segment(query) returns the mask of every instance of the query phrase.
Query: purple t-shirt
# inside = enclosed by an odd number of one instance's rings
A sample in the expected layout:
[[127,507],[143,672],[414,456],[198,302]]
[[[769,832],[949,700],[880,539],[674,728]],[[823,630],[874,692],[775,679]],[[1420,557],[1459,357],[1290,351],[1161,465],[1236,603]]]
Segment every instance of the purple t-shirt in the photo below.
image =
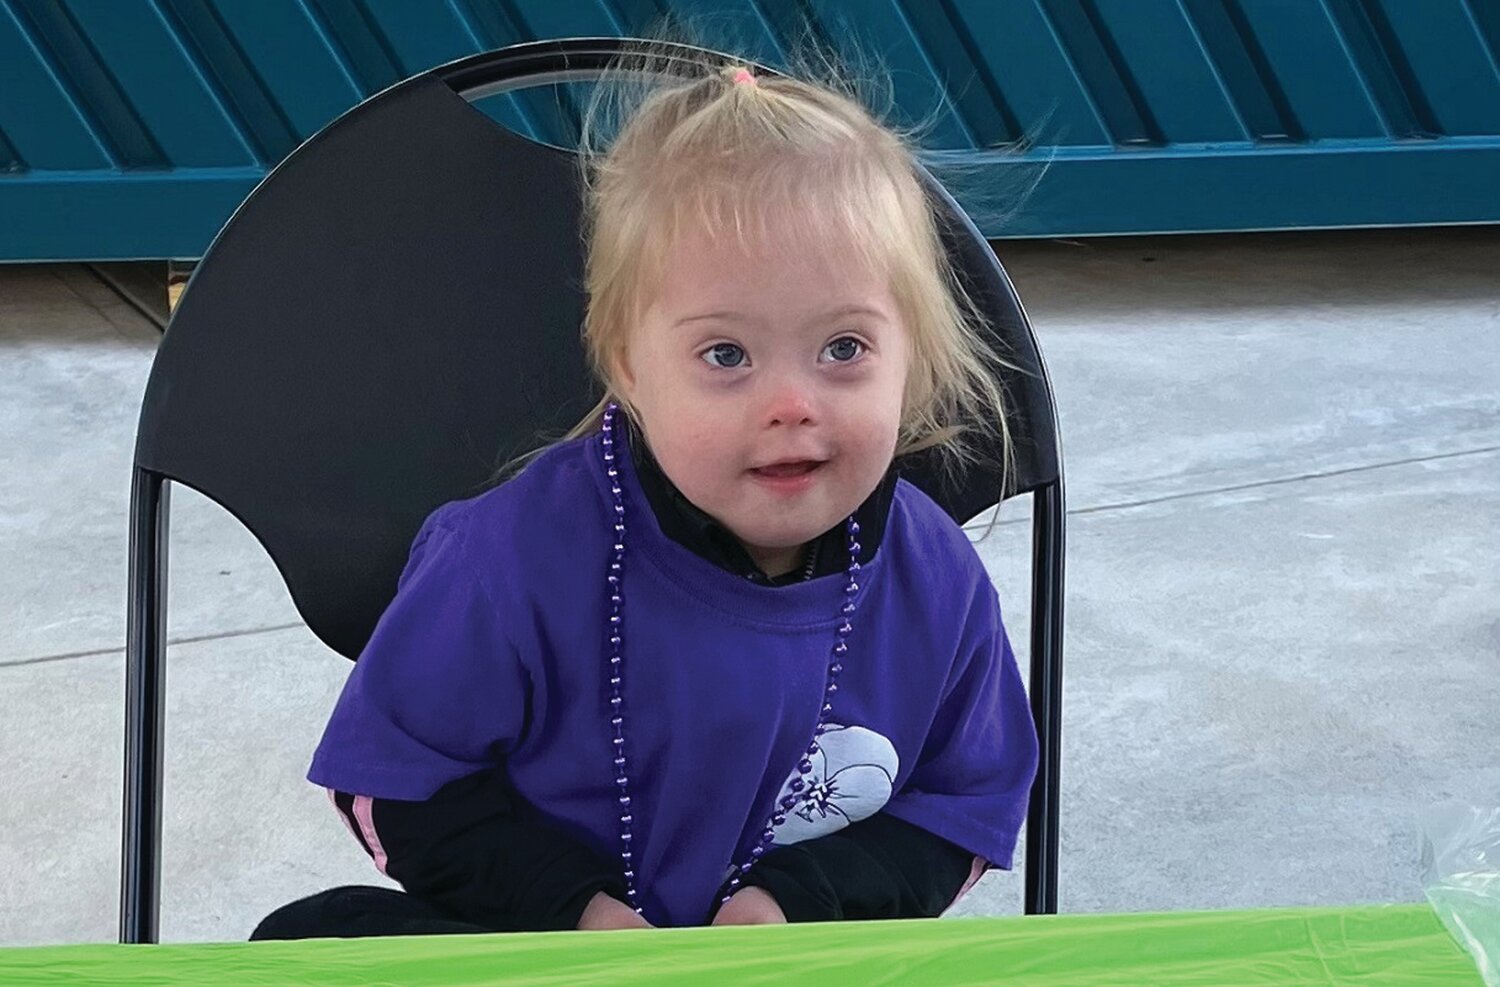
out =
[[[436,510],[418,534],[398,588],[343,690],[312,764],[309,780],[328,788],[381,798],[421,801],[448,782],[499,764],[523,799],[606,859],[618,859],[618,822],[608,705],[605,579],[614,513],[598,435],[549,449],[519,476],[492,490]],[[723,570],[663,535],[625,455],[617,458],[629,516],[624,587],[625,703],[637,881],[646,918],[662,926],[701,925],[732,865],[744,861],[813,734],[845,586],[842,573],[781,587],[762,586]],[[1009,868],[1036,766],[1036,733],[993,587],[965,534],[921,490],[901,481],[879,550],[859,576],[858,607],[830,723],[803,798],[775,834],[778,846],[817,838],[881,810],[937,834],[999,867]]]

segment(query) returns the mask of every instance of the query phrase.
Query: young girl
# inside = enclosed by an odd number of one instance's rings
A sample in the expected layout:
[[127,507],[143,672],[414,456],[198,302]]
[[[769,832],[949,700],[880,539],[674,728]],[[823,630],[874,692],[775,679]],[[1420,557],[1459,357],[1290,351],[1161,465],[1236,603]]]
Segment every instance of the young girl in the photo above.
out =
[[934,444],[961,458],[966,434],[1000,420],[991,366],[946,262],[908,147],[850,99],[822,87],[733,67],[655,92],[629,121],[595,170],[589,196],[586,344],[609,398],[599,414],[493,491],[437,510],[420,530],[398,588],[339,699],[311,769],[378,868],[407,889],[341,888],[285,907],[264,922],[255,937],[660,926],[934,916],[955,901],[989,865],[1009,869],[1036,764],[1036,736],[993,587],[966,536],[926,495],[896,476],[900,454]]

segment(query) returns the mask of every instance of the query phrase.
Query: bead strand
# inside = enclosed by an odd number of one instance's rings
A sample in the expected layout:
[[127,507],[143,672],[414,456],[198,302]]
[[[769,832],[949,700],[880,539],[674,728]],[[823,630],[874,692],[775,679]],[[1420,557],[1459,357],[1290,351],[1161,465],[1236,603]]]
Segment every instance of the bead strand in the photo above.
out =
[[638,914],[642,913],[635,876],[633,841],[633,811],[628,772],[628,758],[624,734],[623,663],[623,583],[626,529],[625,508],[614,447],[614,423],[616,406],[610,404],[605,413],[603,423],[603,456],[612,494],[614,511],[612,551],[607,577],[610,608],[608,635],[609,653],[610,719],[613,735],[611,740],[620,829],[621,857],[628,904]]
[[[613,500],[613,539],[607,578],[610,604],[608,626],[611,741],[616,792],[620,813],[620,854],[629,906],[642,915],[632,843],[634,814],[630,789],[627,746],[625,737],[623,583],[626,542],[626,513],[616,452],[615,425],[618,406],[611,402],[605,409],[602,427],[603,458]],[[849,561],[842,605],[813,737],[797,764],[797,775],[789,781],[745,862],[733,867],[720,904],[724,904],[741,888],[744,876],[774,843],[775,830],[783,824],[806,788],[805,777],[813,771],[813,759],[821,750],[819,740],[826,731],[848,647],[846,640],[854,628],[851,619],[857,608],[860,544],[858,540],[860,526],[852,516],[846,522]]]
[[805,777],[813,771],[813,759],[821,750],[819,739],[826,732],[839,676],[843,669],[842,661],[848,650],[846,639],[853,630],[851,619],[857,608],[857,603],[860,544],[857,539],[861,527],[851,516],[846,523],[850,563],[846,570],[845,603],[840,607],[841,620],[836,630],[836,640],[831,653],[819,715],[813,738],[797,765],[797,776],[790,780],[746,861],[734,868],[720,902],[721,907],[741,888],[745,876],[759,859],[767,852],[774,841],[775,830],[785,823],[788,813],[794,809],[806,787]]

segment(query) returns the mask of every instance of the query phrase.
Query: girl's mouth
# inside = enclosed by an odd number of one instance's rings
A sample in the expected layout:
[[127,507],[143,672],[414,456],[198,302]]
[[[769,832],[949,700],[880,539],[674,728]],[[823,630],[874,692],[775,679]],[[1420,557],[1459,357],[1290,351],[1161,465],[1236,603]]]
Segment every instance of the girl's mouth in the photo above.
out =
[[795,495],[807,490],[814,482],[818,472],[824,464],[823,461],[800,460],[774,463],[749,470],[751,477],[764,488],[775,494],[782,495]]
[[752,472],[759,476],[767,478],[785,478],[803,476],[817,469],[823,463],[806,459],[801,461],[791,461],[771,464],[753,469]]

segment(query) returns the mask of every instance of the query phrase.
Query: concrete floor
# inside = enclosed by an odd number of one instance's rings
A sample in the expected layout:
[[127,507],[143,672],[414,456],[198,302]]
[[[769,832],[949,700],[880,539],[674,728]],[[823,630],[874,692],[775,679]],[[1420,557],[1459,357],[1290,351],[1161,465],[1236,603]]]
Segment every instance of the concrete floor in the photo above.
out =
[[[1500,803],[1500,445],[1500,229],[1480,229],[1008,244],[1001,251],[1037,325],[1056,385],[1067,454],[1070,521],[1061,905],[1066,911],[1125,911],[1420,900],[1417,853],[1421,813],[1441,801]],[[111,940],[116,931],[128,472],[137,410],[156,330],[78,267],[0,267],[0,793],[0,944]],[[174,492],[163,929],[165,940],[242,938],[261,915],[286,900],[332,884],[377,878],[302,771],[347,668],[303,629],[269,560],[226,513],[187,490]],[[980,548],[999,584],[1017,644],[1026,642],[1025,512],[1009,509]],[[959,911],[1017,912],[1020,876],[992,874]]]

